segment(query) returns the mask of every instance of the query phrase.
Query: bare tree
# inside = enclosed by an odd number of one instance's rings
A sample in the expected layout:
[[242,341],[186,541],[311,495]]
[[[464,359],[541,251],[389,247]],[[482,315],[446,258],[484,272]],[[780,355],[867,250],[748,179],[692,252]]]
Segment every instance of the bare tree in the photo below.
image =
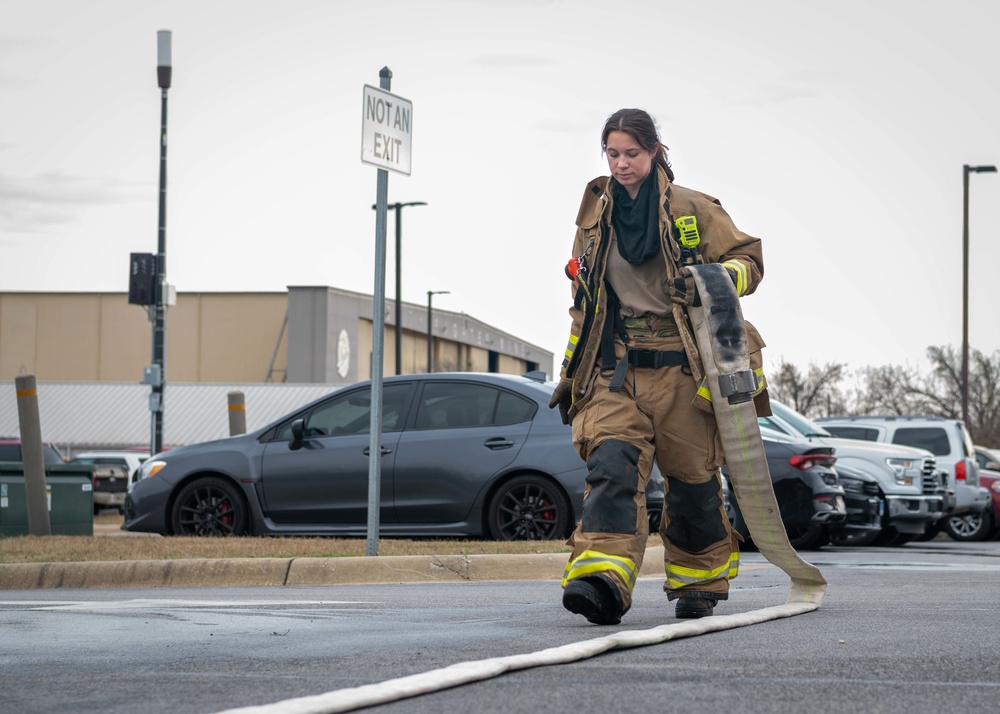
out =
[[822,366],[810,363],[807,373],[803,374],[796,366],[782,360],[779,364],[775,374],[768,381],[769,394],[777,400],[786,404],[801,414],[812,417],[825,416],[835,413],[843,413],[846,403],[844,395],[838,387],[845,375],[846,364],[828,363]]
[[[997,392],[1000,381],[1000,350],[989,356],[978,350],[972,350],[970,357],[969,374],[969,419],[967,425],[975,443],[1000,443],[1000,396]],[[922,393],[930,403],[929,413],[949,418],[962,418],[962,406],[961,357],[954,348],[948,347],[928,347],[928,355],[932,368],[931,376],[924,383]]]

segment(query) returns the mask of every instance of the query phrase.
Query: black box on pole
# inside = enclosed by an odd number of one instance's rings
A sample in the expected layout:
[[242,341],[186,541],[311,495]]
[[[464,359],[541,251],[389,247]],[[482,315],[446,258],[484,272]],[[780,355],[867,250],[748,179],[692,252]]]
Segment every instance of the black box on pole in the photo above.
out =
[[128,300],[129,304],[146,305],[151,305],[155,303],[156,255],[151,253],[130,253],[129,292]]

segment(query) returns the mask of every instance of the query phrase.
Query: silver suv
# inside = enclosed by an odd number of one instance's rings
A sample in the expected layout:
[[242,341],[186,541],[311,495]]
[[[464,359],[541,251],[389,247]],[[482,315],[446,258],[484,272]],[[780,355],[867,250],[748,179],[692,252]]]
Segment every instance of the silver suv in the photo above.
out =
[[927,449],[936,456],[938,467],[947,474],[948,488],[954,491],[956,503],[938,524],[954,539],[963,541],[961,522],[967,515],[980,516],[991,504],[990,492],[979,485],[979,470],[971,437],[961,420],[930,416],[859,416],[855,417],[833,417],[815,420],[831,433],[845,438],[906,445]]
[[[845,533],[831,536],[835,545],[900,545],[921,536],[943,516],[947,505],[947,494],[933,455],[925,450],[907,446],[871,443],[836,437],[821,426],[776,400],[771,399],[772,416],[758,418],[761,427],[804,438],[823,445],[834,447],[837,460],[836,467],[848,465],[873,477],[878,481],[882,526],[881,531],[870,531],[853,534]],[[844,479],[845,490],[852,486],[851,479]],[[864,488],[859,481],[856,487]]]

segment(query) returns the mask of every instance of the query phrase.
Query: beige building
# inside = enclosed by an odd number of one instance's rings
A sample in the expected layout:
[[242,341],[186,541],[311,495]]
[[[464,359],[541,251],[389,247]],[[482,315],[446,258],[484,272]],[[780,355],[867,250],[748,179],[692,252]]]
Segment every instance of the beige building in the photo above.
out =
[[[373,297],[332,287],[290,287],[286,293],[180,293],[167,313],[165,371],[166,383],[286,383],[347,384],[371,378],[373,325]],[[146,307],[129,304],[127,293],[54,293],[0,292],[0,381],[13,380],[19,373],[30,373],[45,382],[139,382],[151,360],[151,325]],[[433,309],[430,336],[433,355],[433,371],[473,371],[517,373],[540,370],[552,375],[553,354],[463,314]],[[402,304],[402,373],[427,372],[428,314],[426,306]],[[384,345],[384,375],[396,374],[395,302],[386,299]]]

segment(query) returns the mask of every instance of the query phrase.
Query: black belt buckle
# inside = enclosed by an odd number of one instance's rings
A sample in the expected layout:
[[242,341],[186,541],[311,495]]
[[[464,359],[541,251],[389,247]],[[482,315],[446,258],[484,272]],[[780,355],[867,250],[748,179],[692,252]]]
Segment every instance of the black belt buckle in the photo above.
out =
[[629,364],[635,367],[642,368],[650,368],[655,367],[655,363],[656,351],[640,349],[633,349],[628,352]]

